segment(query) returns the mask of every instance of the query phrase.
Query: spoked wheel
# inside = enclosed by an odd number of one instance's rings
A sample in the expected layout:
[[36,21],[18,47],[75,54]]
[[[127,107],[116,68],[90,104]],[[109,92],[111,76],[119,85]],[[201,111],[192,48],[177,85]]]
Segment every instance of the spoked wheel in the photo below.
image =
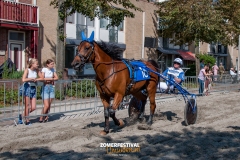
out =
[[188,125],[195,124],[197,121],[198,115],[198,111],[197,106],[196,99],[191,98],[190,100],[189,98],[189,100],[185,106],[184,117],[186,125]]
[[128,109],[128,113],[130,118],[134,120],[138,119],[138,117],[141,111],[140,112],[141,108],[141,107],[144,107],[143,110],[144,113],[145,109],[146,108],[143,106],[141,105],[144,103],[140,100],[139,100],[133,96],[130,101]]

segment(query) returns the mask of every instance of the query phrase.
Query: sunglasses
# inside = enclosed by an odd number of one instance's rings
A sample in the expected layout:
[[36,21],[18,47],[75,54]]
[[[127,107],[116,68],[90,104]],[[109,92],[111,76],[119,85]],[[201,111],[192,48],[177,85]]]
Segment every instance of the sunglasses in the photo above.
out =
[[176,64],[180,65],[180,63],[174,62],[174,64]]

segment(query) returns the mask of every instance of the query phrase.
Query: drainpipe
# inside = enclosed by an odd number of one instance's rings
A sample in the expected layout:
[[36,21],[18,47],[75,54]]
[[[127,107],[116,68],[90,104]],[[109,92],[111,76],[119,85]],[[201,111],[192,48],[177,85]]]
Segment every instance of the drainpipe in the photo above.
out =
[[95,32],[95,36],[94,36],[96,41],[100,41],[100,19],[97,17],[95,17],[94,20],[94,26]]
[[[100,41],[100,19],[97,17],[95,17],[94,20],[94,25],[95,35],[94,36],[96,41]],[[98,6],[96,10],[99,11],[100,9]]]
[[144,47],[145,37],[145,33],[144,35],[145,31],[145,12],[143,12],[143,19],[142,32],[142,54],[141,58],[144,59]]

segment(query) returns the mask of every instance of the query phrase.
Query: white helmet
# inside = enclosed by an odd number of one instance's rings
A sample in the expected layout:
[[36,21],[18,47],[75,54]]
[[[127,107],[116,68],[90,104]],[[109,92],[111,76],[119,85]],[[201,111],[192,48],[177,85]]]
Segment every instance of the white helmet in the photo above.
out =
[[180,58],[176,58],[173,62],[179,63],[181,66],[183,63],[183,62]]

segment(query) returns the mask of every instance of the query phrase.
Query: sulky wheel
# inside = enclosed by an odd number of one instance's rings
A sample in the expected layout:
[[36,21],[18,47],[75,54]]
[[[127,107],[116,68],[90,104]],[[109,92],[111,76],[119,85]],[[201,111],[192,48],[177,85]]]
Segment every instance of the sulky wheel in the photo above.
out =
[[[140,115],[140,110],[142,106],[143,102],[142,101],[138,99],[133,96],[130,101],[129,105],[128,110],[129,117],[135,120],[138,119],[139,113]],[[143,105],[144,109],[143,107],[143,113],[145,109],[145,108]]]
[[195,124],[197,121],[198,114],[197,103],[195,103],[196,101],[196,99],[190,98],[192,99],[188,99],[190,100],[186,103],[184,113],[184,117],[186,125],[188,125]]

